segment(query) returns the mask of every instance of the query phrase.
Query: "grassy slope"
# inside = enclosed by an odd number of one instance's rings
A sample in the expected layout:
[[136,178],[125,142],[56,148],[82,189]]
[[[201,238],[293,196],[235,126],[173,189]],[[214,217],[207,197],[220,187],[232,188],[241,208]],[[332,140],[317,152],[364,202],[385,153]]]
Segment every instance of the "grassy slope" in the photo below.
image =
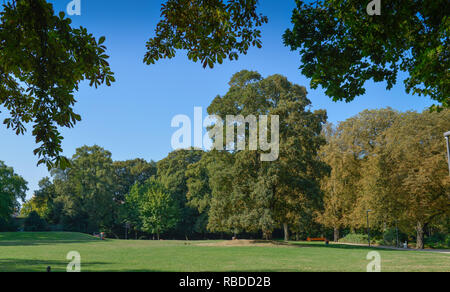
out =
[[[128,241],[114,240],[100,241],[88,235],[72,233],[0,233],[0,271],[44,271],[48,265],[52,266],[53,271],[64,271],[68,262],[65,257],[69,251],[78,251],[82,258],[82,271],[177,271],[181,272],[226,271],[347,271],[365,272],[368,262],[365,258],[370,249],[362,247],[340,246],[325,246],[321,243],[297,243],[288,247],[232,247],[196,246],[197,242],[165,241]],[[450,255],[419,252],[378,250],[382,257],[382,271],[450,271]]]

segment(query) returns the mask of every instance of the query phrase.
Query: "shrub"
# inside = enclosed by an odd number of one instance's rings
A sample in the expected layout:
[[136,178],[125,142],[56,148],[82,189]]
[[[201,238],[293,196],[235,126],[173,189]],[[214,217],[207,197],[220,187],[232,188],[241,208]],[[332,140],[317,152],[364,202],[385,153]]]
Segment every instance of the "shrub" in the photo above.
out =
[[450,246],[450,235],[448,235],[441,233],[436,233],[431,236],[426,238],[425,241],[426,245],[432,248],[438,248],[436,249],[443,248],[449,248]]
[[12,218],[4,219],[6,218],[0,218],[0,232],[13,232],[17,231],[19,227],[16,221]]
[[[396,246],[397,240],[397,232],[396,228],[388,228],[383,234],[383,240],[381,241],[381,245],[392,246]],[[402,243],[408,240],[407,236],[403,233],[399,231],[398,234],[399,245],[402,245]]]
[[[362,244],[367,244],[368,242],[368,235],[364,234],[360,234],[352,233],[348,234],[339,240],[339,242],[345,243]],[[374,239],[371,239],[371,243],[375,243]]]
[[41,218],[37,212],[33,211],[32,211],[27,218],[26,217],[24,228],[25,226],[25,231],[29,231],[33,232],[38,231],[46,231],[47,224],[45,220]]

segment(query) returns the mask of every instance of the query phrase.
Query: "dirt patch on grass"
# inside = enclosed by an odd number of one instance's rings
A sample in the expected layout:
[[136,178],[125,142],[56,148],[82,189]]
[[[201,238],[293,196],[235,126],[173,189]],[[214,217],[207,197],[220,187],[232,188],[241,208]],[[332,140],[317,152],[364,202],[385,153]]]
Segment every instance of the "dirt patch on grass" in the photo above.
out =
[[287,247],[291,246],[287,243],[273,241],[251,240],[233,240],[231,241],[224,241],[207,243],[203,243],[195,244],[196,246],[211,247],[253,247],[257,246],[262,247]]

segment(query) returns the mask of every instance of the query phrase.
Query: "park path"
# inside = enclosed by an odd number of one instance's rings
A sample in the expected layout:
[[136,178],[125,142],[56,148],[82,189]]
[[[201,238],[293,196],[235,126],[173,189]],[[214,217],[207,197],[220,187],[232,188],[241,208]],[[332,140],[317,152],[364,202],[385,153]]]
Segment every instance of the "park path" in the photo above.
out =
[[[371,248],[386,249],[392,250],[407,251],[425,252],[436,253],[445,254],[449,254],[450,256],[450,250],[428,249],[421,250],[413,249],[408,248],[408,249],[403,248],[399,248],[387,246],[381,246],[375,245],[377,246],[372,245]],[[345,245],[354,246],[369,247],[368,244],[362,244],[342,243],[334,243],[332,244]]]

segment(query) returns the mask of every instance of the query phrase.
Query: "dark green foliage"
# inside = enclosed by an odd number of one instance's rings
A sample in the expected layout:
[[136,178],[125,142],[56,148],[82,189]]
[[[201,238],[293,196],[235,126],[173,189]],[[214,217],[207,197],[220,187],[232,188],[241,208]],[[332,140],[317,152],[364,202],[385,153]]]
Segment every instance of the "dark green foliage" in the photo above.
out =
[[119,202],[125,200],[125,195],[128,194],[134,184],[137,183],[142,184],[150,178],[156,175],[157,172],[156,163],[152,161],[148,162],[142,159],[133,159],[135,160],[121,161],[117,161],[113,163],[114,170],[115,174],[115,200]]
[[3,161],[0,161],[0,217],[7,221],[14,213],[19,211],[20,205],[19,200],[24,201],[26,196],[26,191],[28,190],[27,183],[23,178],[14,172],[13,168],[6,166]]
[[204,67],[213,68],[215,63],[222,64],[224,59],[237,60],[240,54],[246,54],[251,46],[261,47],[261,34],[259,27],[268,21],[266,17],[256,13],[257,0],[231,0],[227,1],[221,0],[214,1],[206,0],[168,0],[162,5],[161,12],[162,19],[158,24],[156,30],[156,36],[148,41],[147,46],[148,51],[145,56],[144,63],[153,64],[160,59],[175,57],[176,50],[186,50],[188,58],[195,62],[200,61]]
[[4,218],[0,217],[0,232],[13,232],[18,231],[19,226],[14,218],[10,217],[8,218]]
[[198,162],[201,158],[204,152],[199,150],[189,149],[187,150],[180,150],[172,152],[164,159],[157,163],[158,173],[157,175],[158,179],[165,187],[177,204],[181,214],[180,213],[181,218],[176,227],[173,231],[174,235],[183,238],[188,238],[197,232],[205,232],[206,230],[199,231],[198,228],[203,225],[197,220],[203,220],[197,210],[189,206],[187,197],[188,189],[186,172],[190,166]]
[[368,244],[368,236],[367,234],[363,234],[349,233],[349,234],[339,240],[339,242],[345,243],[360,244]]
[[122,205],[125,201],[125,195],[130,191],[132,186],[137,183],[143,183],[156,174],[156,163],[138,159],[127,161],[112,161],[110,152],[98,146],[89,147],[85,146],[76,150],[76,154],[72,157],[70,169],[52,169],[53,180],[46,178],[39,183],[40,189],[35,192],[33,198],[24,205],[27,212],[37,211],[51,224],[51,228],[59,230],[74,231],[90,233],[104,231],[115,238],[123,234],[124,222],[132,223],[132,215],[124,213]]
[[297,7],[293,13],[292,20],[294,27],[284,33],[284,43],[292,49],[300,51],[302,64],[300,68],[305,76],[311,79],[312,88],[324,87],[327,95],[336,101],[344,100],[348,102],[365,93],[365,83],[369,80],[387,83],[387,89],[391,89],[397,82],[399,71],[408,71],[409,76],[405,83],[406,91],[413,94],[429,96],[443,107],[450,107],[450,79],[448,74],[450,47],[449,38],[450,24],[448,0],[400,0],[382,1],[382,12],[380,16],[369,16],[366,11],[368,1],[350,0],[321,0],[311,2],[297,1]]
[[58,17],[54,13],[53,6],[44,0],[18,0],[7,2],[0,13],[0,105],[8,110],[10,116],[4,120],[4,124],[15,131],[17,135],[25,133],[27,123],[32,123],[33,127],[32,133],[35,138],[37,144],[41,144],[34,152],[39,158],[38,164],[45,164],[49,168],[56,166],[64,168],[68,166],[68,160],[60,156],[62,138],[57,127],[72,127],[82,118],[72,110],[75,103],[74,92],[78,90],[79,83],[84,80],[89,80],[91,86],[98,86],[104,83],[110,85],[114,78],[107,61],[106,48],[103,44],[106,38],[102,37],[98,40],[83,27],[75,29],[71,27],[71,20],[61,12]]
[[[397,244],[397,232],[396,228],[389,228],[383,233],[383,237],[382,244],[388,246],[396,246]],[[399,230],[398,233],[398,243],[401,247],[403,243],[408,240],[408,238],[404,233]]]
[[42,231],[46,231],[47,225],[46,221],[40,217],[38,213],[34,211],[32,211],[26,219],[25,221],[24,228],[25,226],[25,231],[30,232]]
[[[266,239],[270,237],[274,229],[282,225],[297,226],[302,218],[321,203],[319,180],[328,170],[327,166],[319,160],[318,149],[325,144],[325,138],[321,135],[322,127],[327,118],[325,111],[309,111],[311,102],[306,98],[306,88],[289,82],[285,76],[275,75],[265,78],[256,72],[244,70],[233,75],[229,83],[230,88],[226,95],[216,97],[208,109],[209,115],[216,115],[225,120],[228,115],[256,116],[265,115],[279,117],[280,125],[279,133],[280,143],[279,155],[275,161],[263,162],[261,156],[268,154],[264,151],[253,151],[247,150],[217,154],[215,160],[209,158],[214,166],[210,167],[209,176],[211,194],[209,230],[240,233],[262,231]],[[202,172],[198,172],[196,178],[201,180]],[[250,130],[246,124],[247,139]]]
[[141,230],[148,233],[157,235],[157,239],[160,240],[160,234],[164,233],[175,227],[180,218],[178,202],[173,199],[165,187],[158,181],[153,178],[142,184],[136,183],[132,188],[130,192],[126,197],[124,208],[129,220],[126,222],[132,224],[136,230]]
[[450,234],[436,233],[431,236],[427,237],[425,240],[425,244],[433,248],[450,248]]

